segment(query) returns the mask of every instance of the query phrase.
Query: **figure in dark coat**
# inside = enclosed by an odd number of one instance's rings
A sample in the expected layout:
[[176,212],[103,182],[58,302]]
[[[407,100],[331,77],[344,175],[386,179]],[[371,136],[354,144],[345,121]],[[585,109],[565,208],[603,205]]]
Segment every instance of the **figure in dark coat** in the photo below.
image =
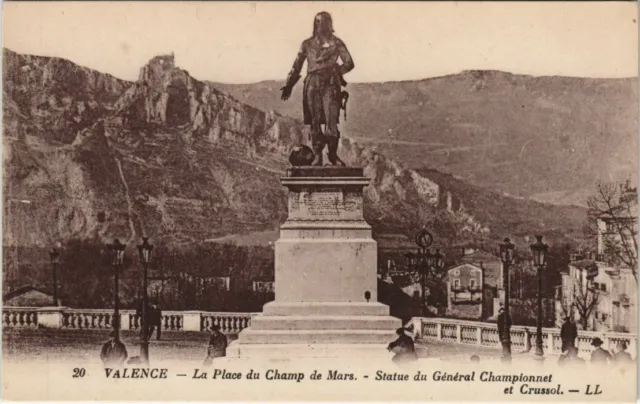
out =
[[117,334],[114,330],[110,335],[110,340],[103,345],[100,356],[104,366],[109,368],[116,367],[122,367],[128,356],[128,354],[125,346],[119,339]]
[[606,350],[601,347],[603,343],[602,339],[595,337],[591,345],[597,348],[592,352],[591,357],[591,362],[595,364],[605,365],[612,360],[612,356],[609,351]]
[[[354,62],[344,43],[334,34],[331,16],[326,11],[317,14],[314,20],[313,36],[303,41],[292,68],[282,89],[282,99],[287,100],[290,96],[294,86],[300,78],[300,73],[306,59],[307,62],[307,75],[304,81],[303,94],[303,110],[304,124],[311,125],[311,138],[313,151],[315,156],[312,165],[321,166],[324,146],[328,145],[328,157],[331,165],[345,165],[337,156],[337,149],[340,134],[338,128],[340,108],[346,109],[346,100],[349,95],[345,92],[341,92],[341,86],[346,85],[343,76],[354,68]],[[325,133],[323,134],[321,125],[325,125]],[[342,65],[336,64],[339,57]]]
[[389,344],[387,349],[395,353],[395,355],[393,358],[393,362],[398,363],[414,361],[418,359],[417,355],[415,351],[415,345],[413,339],[406,334],[404,328],[400,328],[395,331],[399,338]]
[[162,313],[160,307],[154,304],[149,307],[147,314],[149,323],[148,337],[150,340],[155,328],[156,331],[156,335],[158,342],[161,338],[162,324]]
[[213,359],[226,356],[227,341],[227,337],[221,332],[219,326],[214,325],[212,329],[212,334],[209,343],[207,353],[207,357],[204,362],[204,365],[209,366],[213,361]]
[[627,345],[625,341],[619,341],[616,347],[617,351],[613,356],[613,361],[618,365],[623,365],[633,363],[633,360],[630,354],[627,351],[626,353]]
[[[511,317],[505,313],[504,308],[500,308],[498,317],[497,318],[497,325],[500,341],[506,341],[506,334],[508,328],[509,330],[512,324],[511,321]],[[506,324],[505,322],[506,319]]]
[[571,365],[569,366],[578,365],[584,365],[585,361],[577,356],[578,352],[574,346],[568,346],[564,353],[560,357],[558,361],[558,365],[562,366]]
[[566,351],[570,347],[575,347],[575,341],[578,334],[576,325],[572,321],[571,317],[566,317],[564,322],[561,328],[561,332],[560,334],[562,342],[562,352]]

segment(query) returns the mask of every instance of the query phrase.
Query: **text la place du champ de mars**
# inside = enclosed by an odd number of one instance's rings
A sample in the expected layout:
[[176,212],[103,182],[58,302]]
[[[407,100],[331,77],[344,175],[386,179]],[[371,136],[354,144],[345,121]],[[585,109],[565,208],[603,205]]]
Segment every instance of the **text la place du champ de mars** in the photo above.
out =
[[[433,371],[430,379],[435,382],[469,382],[508,383],[512,386],[505,388],[505,394],[513,394],[513,384],[522,383],[519,389],[520,394],[545,395],[563,394],[559,385],[550,388],[531,385],[527,383],[553,383],[553,374],[544,375],[508,374],[501,374],[490,371],[463,373],[458,372],[452,373],[441,371]],[[251,370],[244,375],[239,372],[230,372],[224,369],[215,369],[211,371],[205,371],[196,368],[190,379],[234,380],[262,380],[261,373]],[[396,372],[390,373],[379,370],[371,379],[378,381],[387,381],[402,382],[415,381],[424,382],[429,380],[428,374],[418,371],[414,374]],[[301,382],[308,377],[303,372],[283,372],[276,369],[268,369],[264,374],[264,380]],[[321,380],[354,381],[360,379],[355,374],[340,372],[336,370],[329,370],[326,375],[315,370],[308,375],[309,380]],[[120,370],[106,369],[106,377],[115,379],[122,378],[138,378],[155,377],[151,374],[146,374],[138,369],[125,369],[123,374]],[[162,368],[162,372],[158,372],[155,376],[157,378],[167,378],[167,370]],[[362,379],[369,379],[369,375],[363,375]]]

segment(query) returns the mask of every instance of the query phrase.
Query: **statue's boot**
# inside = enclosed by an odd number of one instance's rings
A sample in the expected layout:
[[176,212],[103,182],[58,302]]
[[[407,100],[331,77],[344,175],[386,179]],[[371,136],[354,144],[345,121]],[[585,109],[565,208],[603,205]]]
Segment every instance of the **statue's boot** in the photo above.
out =
[[339,141],[339,137],[335,136],[329,136],[327,144],[328,150],[328,158],[331,164],[335,166],[345,166],[345,163],[338,157],[337,152]]
[[313,166],[322,166],[323,164],[323,156],[324,144],[325,143],[320,140],[316,140],[313,144],[314,159],[312,163],[310,164]]

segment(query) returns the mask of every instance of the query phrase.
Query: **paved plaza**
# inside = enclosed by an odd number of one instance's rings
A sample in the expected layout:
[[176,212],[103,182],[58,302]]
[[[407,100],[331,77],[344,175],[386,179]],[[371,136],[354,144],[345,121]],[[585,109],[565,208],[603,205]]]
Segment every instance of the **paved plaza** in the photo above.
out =
[[[4,329],[3,334],[3,357],[10,360],[23,358],[31,360],[45,361],[72,360],[77,363],[92,362],[98,359],[101,346],[107,341],[110,330],[70,330],[48,329]],[[163,332],[161,341],[155,340],[155,333],[150,343],[150,357],[156,360],[181,361],[199,363],[205,358],[210,334],[203,332],[182,332]],[[496,358],[500,356],[500,349],[442,342],[430,341],[418,341],[417,349],[421,358],[437,358],[454,361],[468,361],[471,355],[477,355],[481,358]],[[139,355],[139,333],[130,331],[122,331],[122,339],[127,348],[130,357]],[[236,338],[236,335],[228,335],[229,342]]]

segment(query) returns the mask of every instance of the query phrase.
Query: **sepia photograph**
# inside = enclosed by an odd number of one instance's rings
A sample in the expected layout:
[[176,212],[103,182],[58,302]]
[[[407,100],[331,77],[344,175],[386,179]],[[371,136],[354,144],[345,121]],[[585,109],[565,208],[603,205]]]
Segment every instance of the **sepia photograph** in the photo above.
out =
[[631,2],[81,2],[9,1],[2,4],[2,396],[11,401],[370,401],[635,402],[637,398],[638,304],[638,4]]

